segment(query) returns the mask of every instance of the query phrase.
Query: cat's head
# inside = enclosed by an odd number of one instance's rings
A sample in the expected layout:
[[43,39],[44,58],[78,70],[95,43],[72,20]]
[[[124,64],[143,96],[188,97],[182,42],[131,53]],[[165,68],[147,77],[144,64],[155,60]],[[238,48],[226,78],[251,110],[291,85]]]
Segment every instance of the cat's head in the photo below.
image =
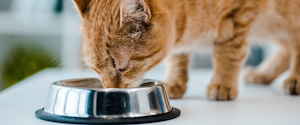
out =
[[124,88],[137,85],[141,79],[143,74],[163,60],[172,45],[173,38],[172,33],[170,18],[170,14],[161,7],[161,2],[154,0],[149,1],[141,0],[74,0],[76,6],[77,6],[83,21],[82,30],[81,30],[83,37],[83,54],[86,64],[97,72],[101,80],[106,88]]

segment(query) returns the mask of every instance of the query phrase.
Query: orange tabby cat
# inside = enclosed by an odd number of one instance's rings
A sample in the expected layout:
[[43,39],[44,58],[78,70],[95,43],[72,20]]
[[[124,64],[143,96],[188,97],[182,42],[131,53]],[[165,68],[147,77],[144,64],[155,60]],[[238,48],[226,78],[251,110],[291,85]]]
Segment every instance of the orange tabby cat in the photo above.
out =
[[214,75],[207,89],[207,95],[209,99],[218,100],[231,100],[236,98],[238,94],[238,76],[249,51],[247,41],[274,41],[280,44],[281,49],[274,55],[264,61],[258,68],[248,70],[245,76],[246,82],[266,84],[270,84],[276,77],[289,68],[290,68],[290,74],[284,84],[284,90],[290,94],[300,94],[300,0],[183,0],[74,0],[77,6],[83,20],[83,27],[82,31],[83,39],[83,53],[85,61],[88,65],[98,73],[105,87],[110,88],[122,88],[131,87],[137,85],[142,78],[143,74],[166,58],[168,69],[167,77],[165,81],[167,85],[167,90],[170,98],[181,98],[187,89],[188,73],[188,69],[181,67],[188,67],[189,63],[189,54],[204,47],[213,47],[214,69]]

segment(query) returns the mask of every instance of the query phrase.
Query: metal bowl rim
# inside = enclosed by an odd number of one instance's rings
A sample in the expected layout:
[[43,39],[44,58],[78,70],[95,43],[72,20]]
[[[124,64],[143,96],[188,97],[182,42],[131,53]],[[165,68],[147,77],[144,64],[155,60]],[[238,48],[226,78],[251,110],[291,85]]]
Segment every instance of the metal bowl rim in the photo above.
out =
[[[66,81],[64,80],[56,81],[51,85],[44,111],[49,113],[51,114],[58,115],[67,116],[69,115],[62,114],[60,112],[61,110],[57,111],[54,112],[57,106],[56,99],[63,100],[56,95],[62,95],[66,98],[63,99],[64,100],[62,105],[66,105],[69,97],[66,96],[70,95],[62,92],[67,91],[68,93],[73,91],[74,92],[83,91],[90,94],[94,95],[93,97],[89,96],[85,96],[88,97],[83,100],[87,103],[91,98],[94,102],[88,104],[86,103],[88,107],[93,107],[93,113],[85,112],[85,116],[81,116],[85,118],[93,116],[93,117],[106,118],[122,118],[139,117],[156,115],[168,112],[172,110],[172,108],[170,105],[168,96],[166,92],[164,84],[161,81],[153,79],[147,79],[140,83],[144,84],[142,83],[152,82],[151,85],[143,87],[143,86],[135,88],[96,88],[74,87],[66,85],[66,86],[61,85],[59,82]],[[94,107],[97,107],[98,103],[94,103],[98,98],[98,95],[95,95],[96,93],[101,92],[113,94],[117,93],[120,94],[127,94],[132,96],[129,96],[130,100],[133,99],[134,102],[130,101],[133,105],[132,104],[133,109],[137,109],[138,108],[134,108],[135,104],[135,103],[139,103],[141,101],[143,101],[143,99],[137,98],[130,98],[132,97],[136,97],[134,93],[138,93],[144,91],[148,94],[141,97],[148,97],[150,91],[151,92],[157,92],[161,94],[155,94],[155,96],[159,97],[163,103],[158,104],[160,108],[153,108],[149,105],[151,101],[147,102],[149,109],[149,111],[145,112],[135,111],[127,112],[123,112],[119,114],[115,115],[99,114],[95,115],[96,111]],[[96,81],[92,80],[86,83],[92,85],[94,81],[96,84],[100,81]],[[70,117],[71,116],[76,116],[80,114],[69,114]],[[75,80],[74,83],[78,83],[77,79],[68,79],[70,80]],[[80,108],[79,104],[74,108],[78,109]],[[91,78],[86,78],[86,80],[90,79]],[[71,82],[67,81],[66,82],[72,83],[72,81]],[[63,107],[63,111],[67,111],[64,109]],[[100,97],[102,98],[102,95],[99,96]],[[79,102],[77,97],[77,102]],[[142,103],[140,103],[144,105],[146,104]],[[105,93],[103,97],[106,95]],[[156,102],[155,105],[157,104]]]
[[[55,87],[66,88],[73,88],[79,90],[86,90],[103,91],[109,92],[120,91],[133,91],[144,90],[151,89],[157,87],[164,86],[164,83],[159,80],[151,79],[145,79],[142,81],[150,81],[155,83],[155,84],[151,86],[139,87],[123,88],[88,88],[80,87],[64,86],[58,84],[58,83],[63,81],[70,80],[77,80],[75,79],[65,79],[67,80],[62,80],[56,81],[50,85],[52,86],[50,87],[57,86]],[[81,78],[84,79],[99,79],[97,78]],[[99,81],[101,82],[100,79]],[[142,82],[145,83],[147,82]]]

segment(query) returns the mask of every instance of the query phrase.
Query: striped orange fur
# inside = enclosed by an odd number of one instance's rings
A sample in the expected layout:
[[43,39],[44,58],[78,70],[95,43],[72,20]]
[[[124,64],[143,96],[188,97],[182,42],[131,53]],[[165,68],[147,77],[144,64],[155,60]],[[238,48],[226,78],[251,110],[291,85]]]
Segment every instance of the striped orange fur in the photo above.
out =
[[83,21],[82,27],[83,45],[83,53],[86,64],[97,72],[105,87],[110,88],[123,88],[136,86],[142,78],[143,74],[165,59],[167,63],[167,76],[165,82],[167,85],[168,93],[170,98],[181,98],[186,91],[188,78],[188,68],[184,68],[189,66],[189,54],[204,48],[213,48],[214,70],[214,75],[207,90],[207,95],[209,99],[218,100],[231,100],[236,98],[238,94],[238,77],[248,53],[248,42],[255,41],[260,42],[272,41],[280,45],[280,50],[273,56],[267,59],[258,68],[247,70],[245,77],[246,82],[266,84],[270,84],[276,77],[289,68],[290,68],[290,75],[284,83],[284,90],[290,94],[300,94],[300,14],[300,0],[243,0],[74,0]]

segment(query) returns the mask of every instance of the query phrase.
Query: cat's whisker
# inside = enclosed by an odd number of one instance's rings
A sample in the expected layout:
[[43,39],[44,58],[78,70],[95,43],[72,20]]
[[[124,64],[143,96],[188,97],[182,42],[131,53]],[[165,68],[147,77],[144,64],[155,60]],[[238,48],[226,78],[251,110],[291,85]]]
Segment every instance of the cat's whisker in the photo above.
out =
[[85,66],[87,66],[87,64],[84,64],[82,65],[75,70],[76,73],[79,69],[80,69]]
[[173,65],[184,61],[189,60],[189,57],[187,58],[174,63],[173,63],[169,65]]
[[[174,71],[186,68],[190,68],[188,67],[181,67],[179,68],[171,69],[171,71],[176,70]],[[152,74],[145,77],[149,77],[147,78],[152,77],[159,75],[157,74]],[[183,61],[187,60],[190,58],[185,58],[187,59],[184,59],[180,61],[174,63],[174,64],[179,63]],[[185,75],[187,74],[180,74],[176,73],[179,75],[187,76]],[[174,74],[173,72],[172,74]]]
[[66,51],[60,54],[50,61],[49,63],[51,63],[59,57],[63,55],[64,54],[71,52],[83,52],[79,50],[69,50],[71,51]]
[[69,61],[77,59],[80,60],[78,59],[83,59],[81,58],[72,58],[74,59],[70,59],[63,62],[55,68],[52,72],[53,74],[55,70],[56,72],[56,69],[64,64]]
[[117,72],[121,77],[122,78],[127,82],[129,81],[125,76],[124,77],[118,68]]
[[123,78],[126,82],[130,81],[124,76],[123,76],[119,69],[120,69],[116,64],[117,74],[121,76],[121,78]]

